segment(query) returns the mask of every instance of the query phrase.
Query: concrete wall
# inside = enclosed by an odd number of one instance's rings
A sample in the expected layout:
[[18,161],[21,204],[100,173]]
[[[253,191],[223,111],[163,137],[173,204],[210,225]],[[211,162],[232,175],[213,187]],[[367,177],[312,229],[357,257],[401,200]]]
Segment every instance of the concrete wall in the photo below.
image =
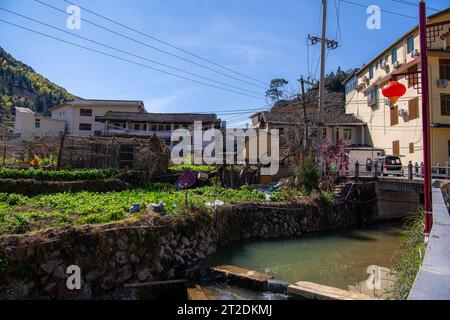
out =
[[449,210],[446,205],[441,187],[439,181],[435,181],[433,189],[433,225],[427,246],[423,263],[420,269],[412,289],[408,298],[410,300],[450,300],[450,256],[449,252],[450,234],[450,219]]

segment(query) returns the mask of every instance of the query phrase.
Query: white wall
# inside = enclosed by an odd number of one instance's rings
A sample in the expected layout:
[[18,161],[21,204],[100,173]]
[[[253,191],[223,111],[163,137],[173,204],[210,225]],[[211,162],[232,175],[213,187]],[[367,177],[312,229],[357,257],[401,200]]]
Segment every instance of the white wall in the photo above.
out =
[[[130,106],[126,107],[110,106],[95,106],[91,107],[77,106],[65,105],[52,110],[52,118],[66,121],[67,125],[67,133],[71,135],[80,136],[93,136],[95,131],[100,131],[105,129],[105,123],[98,122],[94,121],[96,116],[104,116],[107,112],[111,111],[124,112],[139,112],[139,108]],[[92,116],[80,116],[80,109],[92,109]],[[80,124],[91,124],[91,130],[87,131],[83,130],[79,130]]]
[[[21,112],[16,110],[16,115],[15,119],[14,132],[20,134],[22,140],[29,140],[37,137],[54,136],[58,136],[65,131],[65,122],[63,121],[37,116],[33,113],[25,112]],[[39,128],[36,127],[36,120],[39,119]]]

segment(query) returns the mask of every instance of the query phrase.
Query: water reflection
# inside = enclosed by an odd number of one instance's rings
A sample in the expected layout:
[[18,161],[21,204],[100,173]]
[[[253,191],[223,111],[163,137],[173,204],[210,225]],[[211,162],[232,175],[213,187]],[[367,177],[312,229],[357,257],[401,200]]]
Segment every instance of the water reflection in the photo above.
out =
[[[399,247],[398,237],[401,226],[400,224],[385,224],[368,228],[316,235],[312,235],[296,240],[254,242],[245,244],[236,244],[223,249],[207,261],[208,265],[230,264],[270,274],[275,278],[290,283],[301,281],[308,281],[376,296],[380,296],[387,287],[393,282],[393,278],[389,271],[391,265],[393,254]],[[371,266],[379,267],[371,278],[371,273],[375,269]]]

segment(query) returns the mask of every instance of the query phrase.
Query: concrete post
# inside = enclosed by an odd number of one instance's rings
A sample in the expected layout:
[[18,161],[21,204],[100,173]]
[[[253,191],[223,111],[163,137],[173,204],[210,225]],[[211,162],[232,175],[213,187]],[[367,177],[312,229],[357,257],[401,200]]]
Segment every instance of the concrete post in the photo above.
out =
[[446,162],[446,169],[445,171],[447,180],[449,177],[450,179],[450,163],[448,162]]
[[377,178],[378,174],[378,162],[375,162],[373,168],[374,166],[374,178]]
[[409,161],[408,166],[408,179],[411,180],[413,179],[413,166],[412,161]]
[[424,164],[425,163],[421,162],[420,167],[421,168],[420,171],[420,177],[423,177],[424,171]]

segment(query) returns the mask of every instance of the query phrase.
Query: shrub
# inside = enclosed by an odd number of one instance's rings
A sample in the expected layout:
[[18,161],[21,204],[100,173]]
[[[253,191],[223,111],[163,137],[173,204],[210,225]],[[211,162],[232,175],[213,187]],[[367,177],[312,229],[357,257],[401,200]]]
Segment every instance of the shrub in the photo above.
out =
[[424,241],[423,229],[424,213],[422,209],[420,212],[409,220],[406,223],[402,231],[402,246],[394,256],[392,270],[396,277],[393,287],[386,291],[385,298],[393,300],[406,300],[413,285],[420,267],[423,261],[426,245]]
[[303,188],[306,193],[309,194],[318,187],[320,178],[316,162],[313,156],[308,156],[310,157],[305,158],[298,169],[297,173]]
[[117,175],[118,171],[117,169],[111,168],[102,170],[100,169],[76,170],[54,170],[32,169],[20,169],[0,168],[0,179],[32,179],[42,181],[75,181],[98,180],[107,179]]

